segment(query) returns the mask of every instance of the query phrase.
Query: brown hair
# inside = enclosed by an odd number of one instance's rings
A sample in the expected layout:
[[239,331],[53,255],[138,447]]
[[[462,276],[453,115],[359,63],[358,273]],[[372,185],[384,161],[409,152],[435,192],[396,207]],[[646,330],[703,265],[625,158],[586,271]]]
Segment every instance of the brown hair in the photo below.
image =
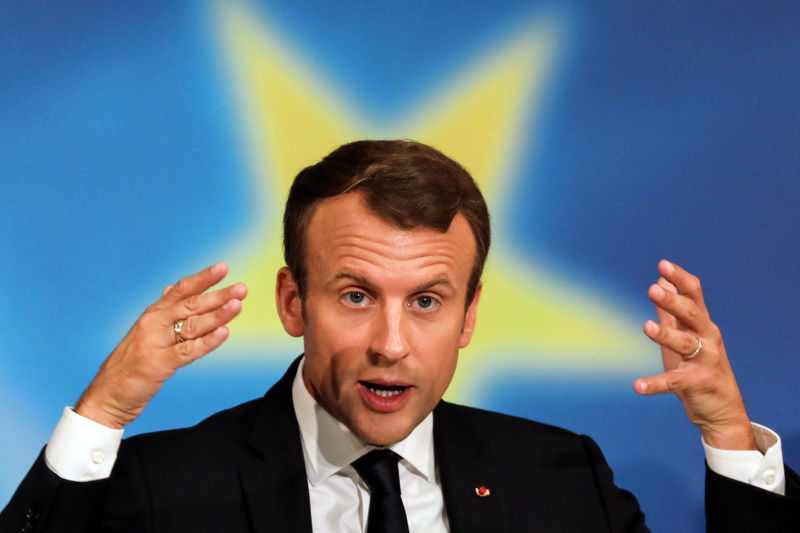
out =
[[468,283],[465,306],[471,303],[487,257],[490,241],[489,215],[485,201],[472,177],[463,167],[434,148],[417,142],[405,140],[362,140],[340,146],[316,164],[306,167],[296,177],[291,187],[284,215],[284,258],[297,283],[301,298],[305,299],[307,288],[307,275],[305,249],[306,232],[317,203],[323,199],[355,191],[362,193],[370,210],[383,219],[403,229],[426,227],[446,232],[456,214],[461,213],[469,223],[477,245],[476,255]]

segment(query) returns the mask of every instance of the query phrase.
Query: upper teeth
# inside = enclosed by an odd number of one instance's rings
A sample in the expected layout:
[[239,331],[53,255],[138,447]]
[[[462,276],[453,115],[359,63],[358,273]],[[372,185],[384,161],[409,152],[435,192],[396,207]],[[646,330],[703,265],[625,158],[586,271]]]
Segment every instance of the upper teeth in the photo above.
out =
[[386,397],[398,395],[403,392],[400,389],[394,390],[377,389],[370,387],[369,390],[374,393],[383,397]]

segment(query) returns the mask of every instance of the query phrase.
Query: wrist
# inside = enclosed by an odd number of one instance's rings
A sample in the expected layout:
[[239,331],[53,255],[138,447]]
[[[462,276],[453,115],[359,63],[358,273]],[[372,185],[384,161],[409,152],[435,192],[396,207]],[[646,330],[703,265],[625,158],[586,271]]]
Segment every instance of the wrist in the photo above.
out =
[[709,446],[715,448],[723,450],[758,450],[758,448],[752,426],[748,418],[748,421],[726,426],[706,426],[701,428],[703,441]]
[[123,429],[125,424],[120,418],[115,416],[108,410],[103,408],[97,403],[90,398],[86,398],[84,394],[77,402],[73,409],[75,413],[81,416],[111,429]]

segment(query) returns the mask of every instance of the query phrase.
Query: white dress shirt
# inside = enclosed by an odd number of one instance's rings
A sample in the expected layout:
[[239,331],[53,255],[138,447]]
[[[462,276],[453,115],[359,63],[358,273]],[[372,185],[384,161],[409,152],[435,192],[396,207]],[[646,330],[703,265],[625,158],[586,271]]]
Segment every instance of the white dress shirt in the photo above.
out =
[[[349,430],[320,407],[303,385],[301,362],[292,387],[293,404],[300,428],[311,506],[313,531],[365,532],[370,494],[350,463],[373,448],[360,442]],[[70,407],[65,407],[61,419],[57,425],[45,450],[45,459],[49,468],[61,478],[73,481],[90,481],[109,477],[124,431],[111,429],[74,413]],[[448,527],[433,449],[433,417],[430,413],[405,440],[389,447],[401,457],[399,468],[402,497],[411,532],[448,532]],[[718,474],[780,494],[785,494],[785,481],[780,437],[767,428],[753,423],[758,451],[735,451],[712,448],[703,442],[709,467]]]
[[[302,376],[302,361],[292,386],[293,404],[301,431],[303,451],[309,490],[313,530],[325,532],[364,533],[366,529],[370,495],[366,486],[350,464],[376,447],[362,443],[344,424],[335,419],[315,401],[305,386]],[[388,447],[401,457],[398,467],[403,504],[407,515],[410,533],[445,533],[449,530],[444,509],[443,495],[435,464],[433,442],[433,414],[429,414],[407,438]]]
[[751,423],[753,429],[758,450],[723,450],[711,447],[702,441],[706,455],[706,460],[710,469],[720,475],[770,491],[785,496],[785,475],[780,437],[773,431],[756,423]]

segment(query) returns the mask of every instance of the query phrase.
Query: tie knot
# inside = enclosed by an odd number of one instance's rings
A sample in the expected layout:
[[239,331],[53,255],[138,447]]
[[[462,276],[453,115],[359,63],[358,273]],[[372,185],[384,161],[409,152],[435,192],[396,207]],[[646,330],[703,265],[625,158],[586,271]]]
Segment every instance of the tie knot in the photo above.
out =
[[400,488],[398,468],[398,462],[400,458],[397,454],[390,450],[385,449],[371,451],[352,463],[353,466],[367,486],[371,495],[384,494],[400,494]]

